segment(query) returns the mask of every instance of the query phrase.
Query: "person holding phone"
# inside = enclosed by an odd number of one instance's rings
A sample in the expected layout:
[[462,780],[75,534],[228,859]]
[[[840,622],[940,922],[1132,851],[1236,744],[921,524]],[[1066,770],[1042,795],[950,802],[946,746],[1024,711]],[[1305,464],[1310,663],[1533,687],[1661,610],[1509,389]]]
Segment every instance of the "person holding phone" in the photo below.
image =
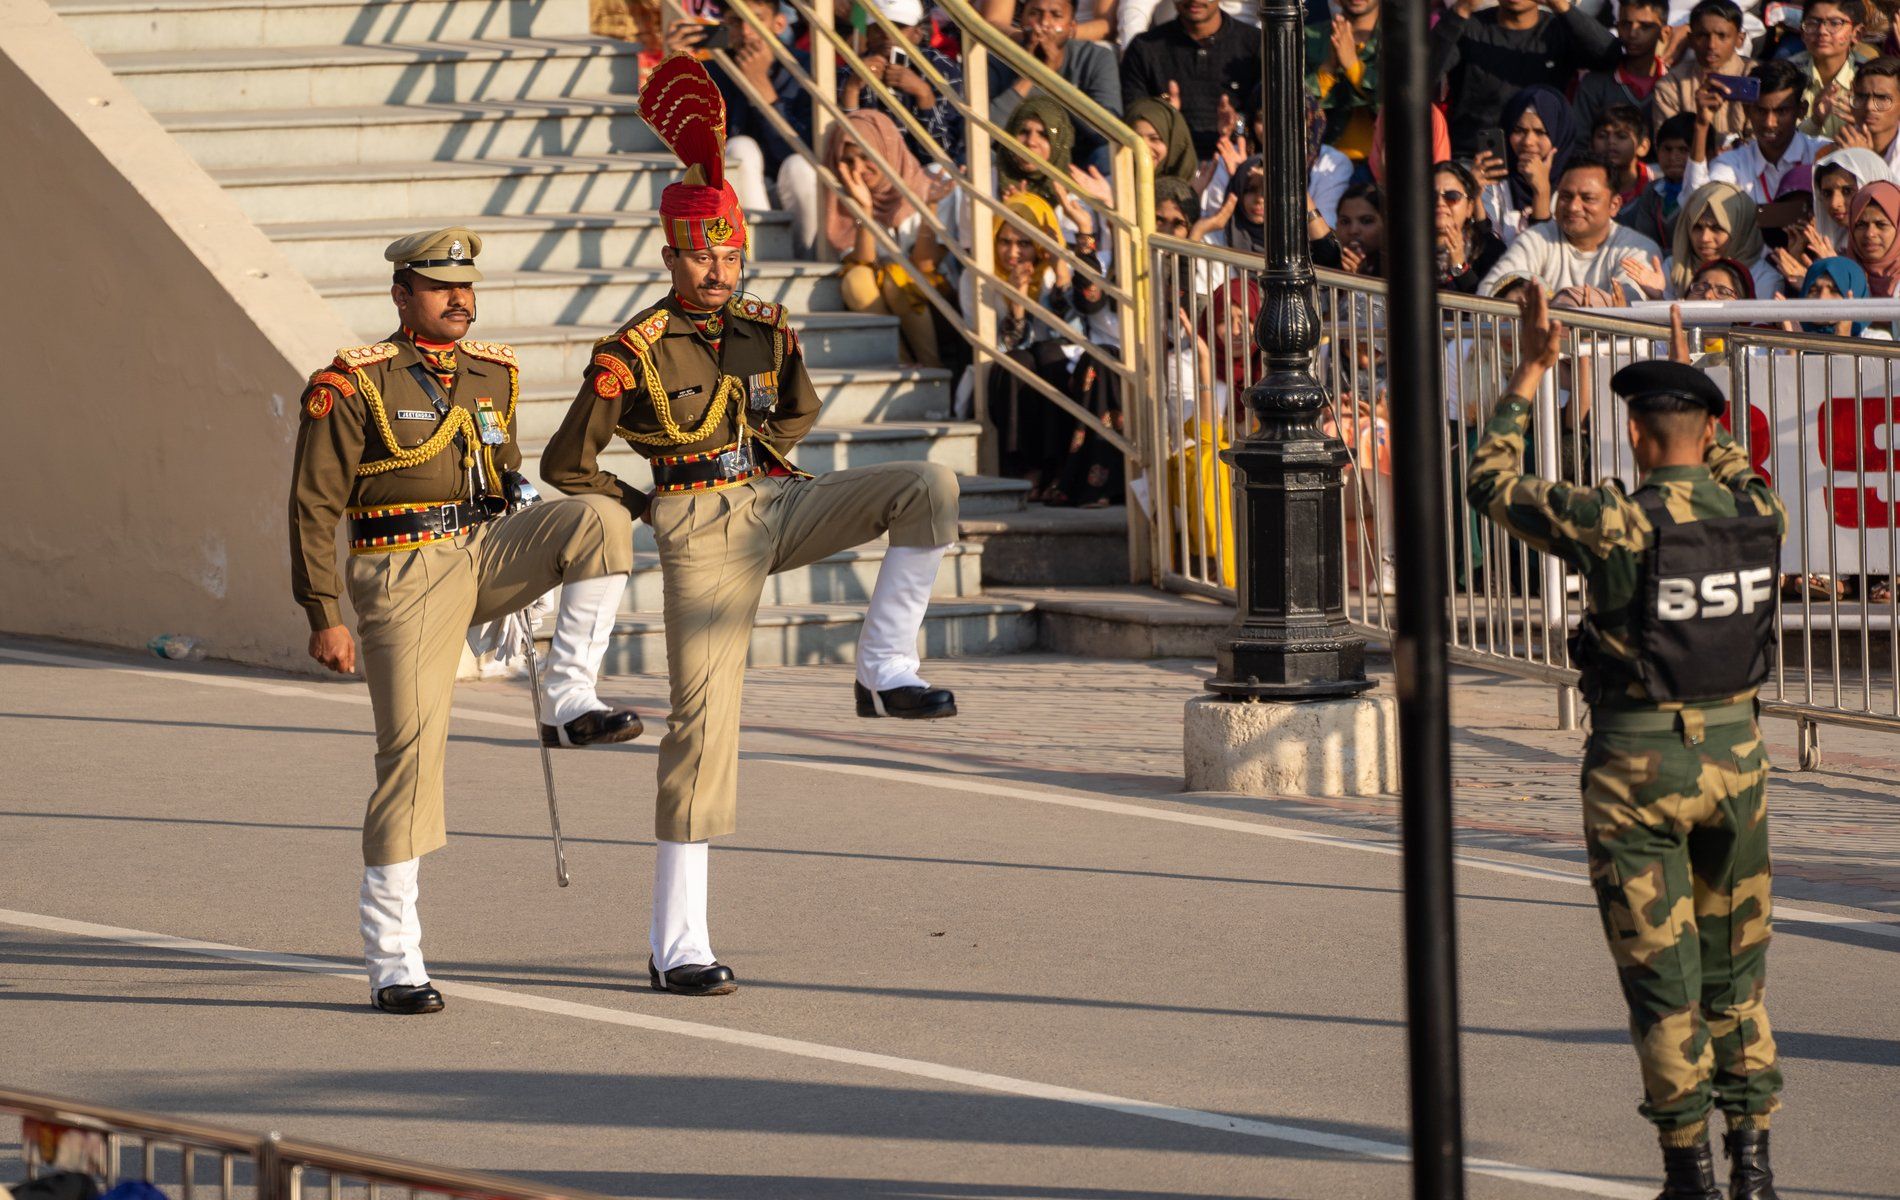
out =
[[[1653,99],[1653,114],[1658,123],[1682,112],[1696,112],[1701,106],[1700,96],[1714,74],[1737,78],[1747,76],[1754,64],[1740,53],[1744,16],[1733,0],[1702,0],[1691,10],[1688,36],[1689,52],[1657,85]],[[1723,101],[1711,109],[1709,127],[1719,144],[1704,147],[1704,155],[1711,155],[1744,132],[1747,118],[1745,107],[1738,99],[1718,91]]]
[[[898,29],[901,36],[894,38],[882,22],[868,21],[863,56],[867,75],[881,82],[925,129],[942,152],[959,163],[964,157],[964,120],[947,96],[962,93],[962,70],[954,61],[928,45],[930,29],[922,0],[873,0],[872,7]],[[884,109],[886,101],[854,73],[846,74],[838,97],[843,108]],[[937,163],[935,154],[905,128],[906,141],[922,163]],[[948,93],[940,93],[922,69],[925,65],[948,83]]]
[[[1800,217],[1793,204],[1774,204],[1785,180],[1803,166],[1811,168],[1823,143],[1799,129],[1806,117],[1802,71],[1785,59],[1757,66],[1744,82],[1712,76],[1700,92],[1695,117],[1698,135],[1690,142],[1690,156],[1684,175],[1684,186],[1691,193],[1707,182],[1730,182],[1764,209],[1762,224],[1776,229]],[[1705,147],[1716,116],[1737,95],[1736,82],[1748,83],[1754,98],[1746,107],[1753,138],[1709,160]]]

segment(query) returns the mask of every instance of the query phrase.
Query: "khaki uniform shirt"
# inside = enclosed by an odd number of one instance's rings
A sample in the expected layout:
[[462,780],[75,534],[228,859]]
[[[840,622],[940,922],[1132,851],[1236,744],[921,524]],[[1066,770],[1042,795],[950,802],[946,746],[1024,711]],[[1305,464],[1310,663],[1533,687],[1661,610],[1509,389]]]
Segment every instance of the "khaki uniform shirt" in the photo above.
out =
[[[335,553],[336,527],[347,509],[469,499],[471,466],[488,494],[501,495],[500,472],[520,468],[514,416],[520,390],[514,351],[505,345],[465,340],[456,345],[453,385],[444,391],[453,411],[444,419],[407,368],[423,361],[414,343],[400,333],[377,345],[341,350],[332,364],[315,373],[303,394],[290,501],[290,530],[293,594],[316,631],[340,624],[340,582]],[[503,444],[484,448],[479,437],[480,409],[486,406],[506,434]]]
[[761,444],[782,461],[815,424],[820,404],[781,306],[735,297],[722,309],[723,332],[717,351],[674,295],[664,301],[640,313],[610,337],[600,340],[579,392],[561,426],[543,452],[541,470],[546,483],[568,494],[597,493],[618,497],[638,514],[645,509],[645,497],[599,466],[598,456],[617,434],[646,458],[679,456],[723,449],[745,438]]
[[[1658,127],[1667,119],[1683,112],[1693,115],[1697,110],[1696,93],[1706,79],[1693,55],[1686,56],[1658,82],[1652,95],[1653,116]],[[1716,111],[1712,127],[1718,140],[1717,151],[1721,148],[1720,142],[1732,136],[1742,136],[1747,130],[1746,107],[1731,100]],[[1748,59],[1736,54],[1715,73],[1745,77],[1755,65]]]

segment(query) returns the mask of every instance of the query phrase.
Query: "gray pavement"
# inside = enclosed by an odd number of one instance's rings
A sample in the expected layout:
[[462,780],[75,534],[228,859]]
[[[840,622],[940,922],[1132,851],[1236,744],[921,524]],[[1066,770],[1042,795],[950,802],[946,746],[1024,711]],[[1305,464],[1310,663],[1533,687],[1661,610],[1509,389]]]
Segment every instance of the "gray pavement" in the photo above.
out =
[[[762,670],[749,677],[741,830],[714,853],[714,944],[745,984],[732,998],[694,1001],[650,993],[644,980],[654,741],[558,759],[574,887],[555,889],[524,689],[508,682],[463,686],[449,756],[451,846],[423,864],[424,950],[451,1003],[441,1017],[403,1020],[371,1013],[357,968],[357,824],[369,778],[369,713],[361,687],[0,640],[0,1030],[0,1082],[635,1197],[1389,1197],[1406,1193],[1403,1017],[1393,805],[1180,794],[1180,703],[1200,687],[1196,664],[1014,659],[933,664],[933,677],[959,688],[962,719],[917,726],[852,718],[847,667]],[[1476,1197],[1653,1196],[1653,1162],[1612,975],[1575,858],[1574,735],[1552,730],[1549,689],[1460,675],[1455,689],[1467,1113]],[[1772,783],[1781,913],[1768,993],[1790,1083],[1775,1146],[1790,1198],[1900,1196],[1891,1114],[1899,1085],[1894,767],[1880,734],[1827,731],[1827,775],[1777,772]],[[610,687],[657,715],[663,680],[631,676]],[[1793,727],[1769,730],[1790,763]]]

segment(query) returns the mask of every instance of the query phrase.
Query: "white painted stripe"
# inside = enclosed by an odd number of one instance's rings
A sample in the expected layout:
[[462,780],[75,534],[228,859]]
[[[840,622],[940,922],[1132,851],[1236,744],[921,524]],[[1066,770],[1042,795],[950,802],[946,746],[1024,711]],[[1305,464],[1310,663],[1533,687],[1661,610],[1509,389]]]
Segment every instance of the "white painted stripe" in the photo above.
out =
[[[953,776],[941,772],[861,765],[820,757],[741,751],[742,759],[876,779],[911,786],[963,792],[993,799],[1009,799],[1230,832],[1364,853],[1397,856],[1402,852],[1397,841],[1332,835],[1270,824],[1266,819],[1245,820],[1145,806],[1095,795],[1039,790],[1007,785],[982,776]],[[364,694],[183,670],[115,664],[81,657],[0,648],[0,658],[82,669],[106,670],[190,683],[367,706],[370,699]],[[1778,923],[1812,924],[1900,940],[1900,923],[1876,921],[1777,903],[1773,915]],[[1454,856],[1459,866],[1499,874],[1588,887],[1588,878],[1580,871],[1504,862],[1466,854]],[[453,708],[454,717],[534,730],[533,719],[460,706]]]
[[[1378,1161],[1406,1162],[1410,1151],[1402,1145],[1061,1086],[931,1062],[592,1005],[491,986],[437,981],[438,990],[461,999],[544,1014],[677,1036],[961,1086],[984,1091],[1077,1106],[1277,1142],[1302,1145]],[[154,949],[195,954],[269,969],[290,970],[368,984],[364,973],[331,961],[10,910],[0,909],[0,923],[52,933]],[[1486,1158],[1467,1158],[1468,1172],[1579,1194],[1623,1200],[1650,1200],[1649,1188]]]

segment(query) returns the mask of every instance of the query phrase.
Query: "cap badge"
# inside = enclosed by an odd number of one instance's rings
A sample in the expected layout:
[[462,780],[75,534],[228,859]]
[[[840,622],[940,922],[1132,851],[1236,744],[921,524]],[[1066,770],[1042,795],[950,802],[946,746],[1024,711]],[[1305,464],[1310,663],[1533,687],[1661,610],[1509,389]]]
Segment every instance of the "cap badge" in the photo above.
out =
[[716,245],[726,243],[733,235],[733,226],[725,217],[716,217],[706,223],[705,229],[708,242]]
[[452,259],[460,259],[464,257],[464,251],[462,242],[458,239],[451,242],[448,252],[448,257]]

